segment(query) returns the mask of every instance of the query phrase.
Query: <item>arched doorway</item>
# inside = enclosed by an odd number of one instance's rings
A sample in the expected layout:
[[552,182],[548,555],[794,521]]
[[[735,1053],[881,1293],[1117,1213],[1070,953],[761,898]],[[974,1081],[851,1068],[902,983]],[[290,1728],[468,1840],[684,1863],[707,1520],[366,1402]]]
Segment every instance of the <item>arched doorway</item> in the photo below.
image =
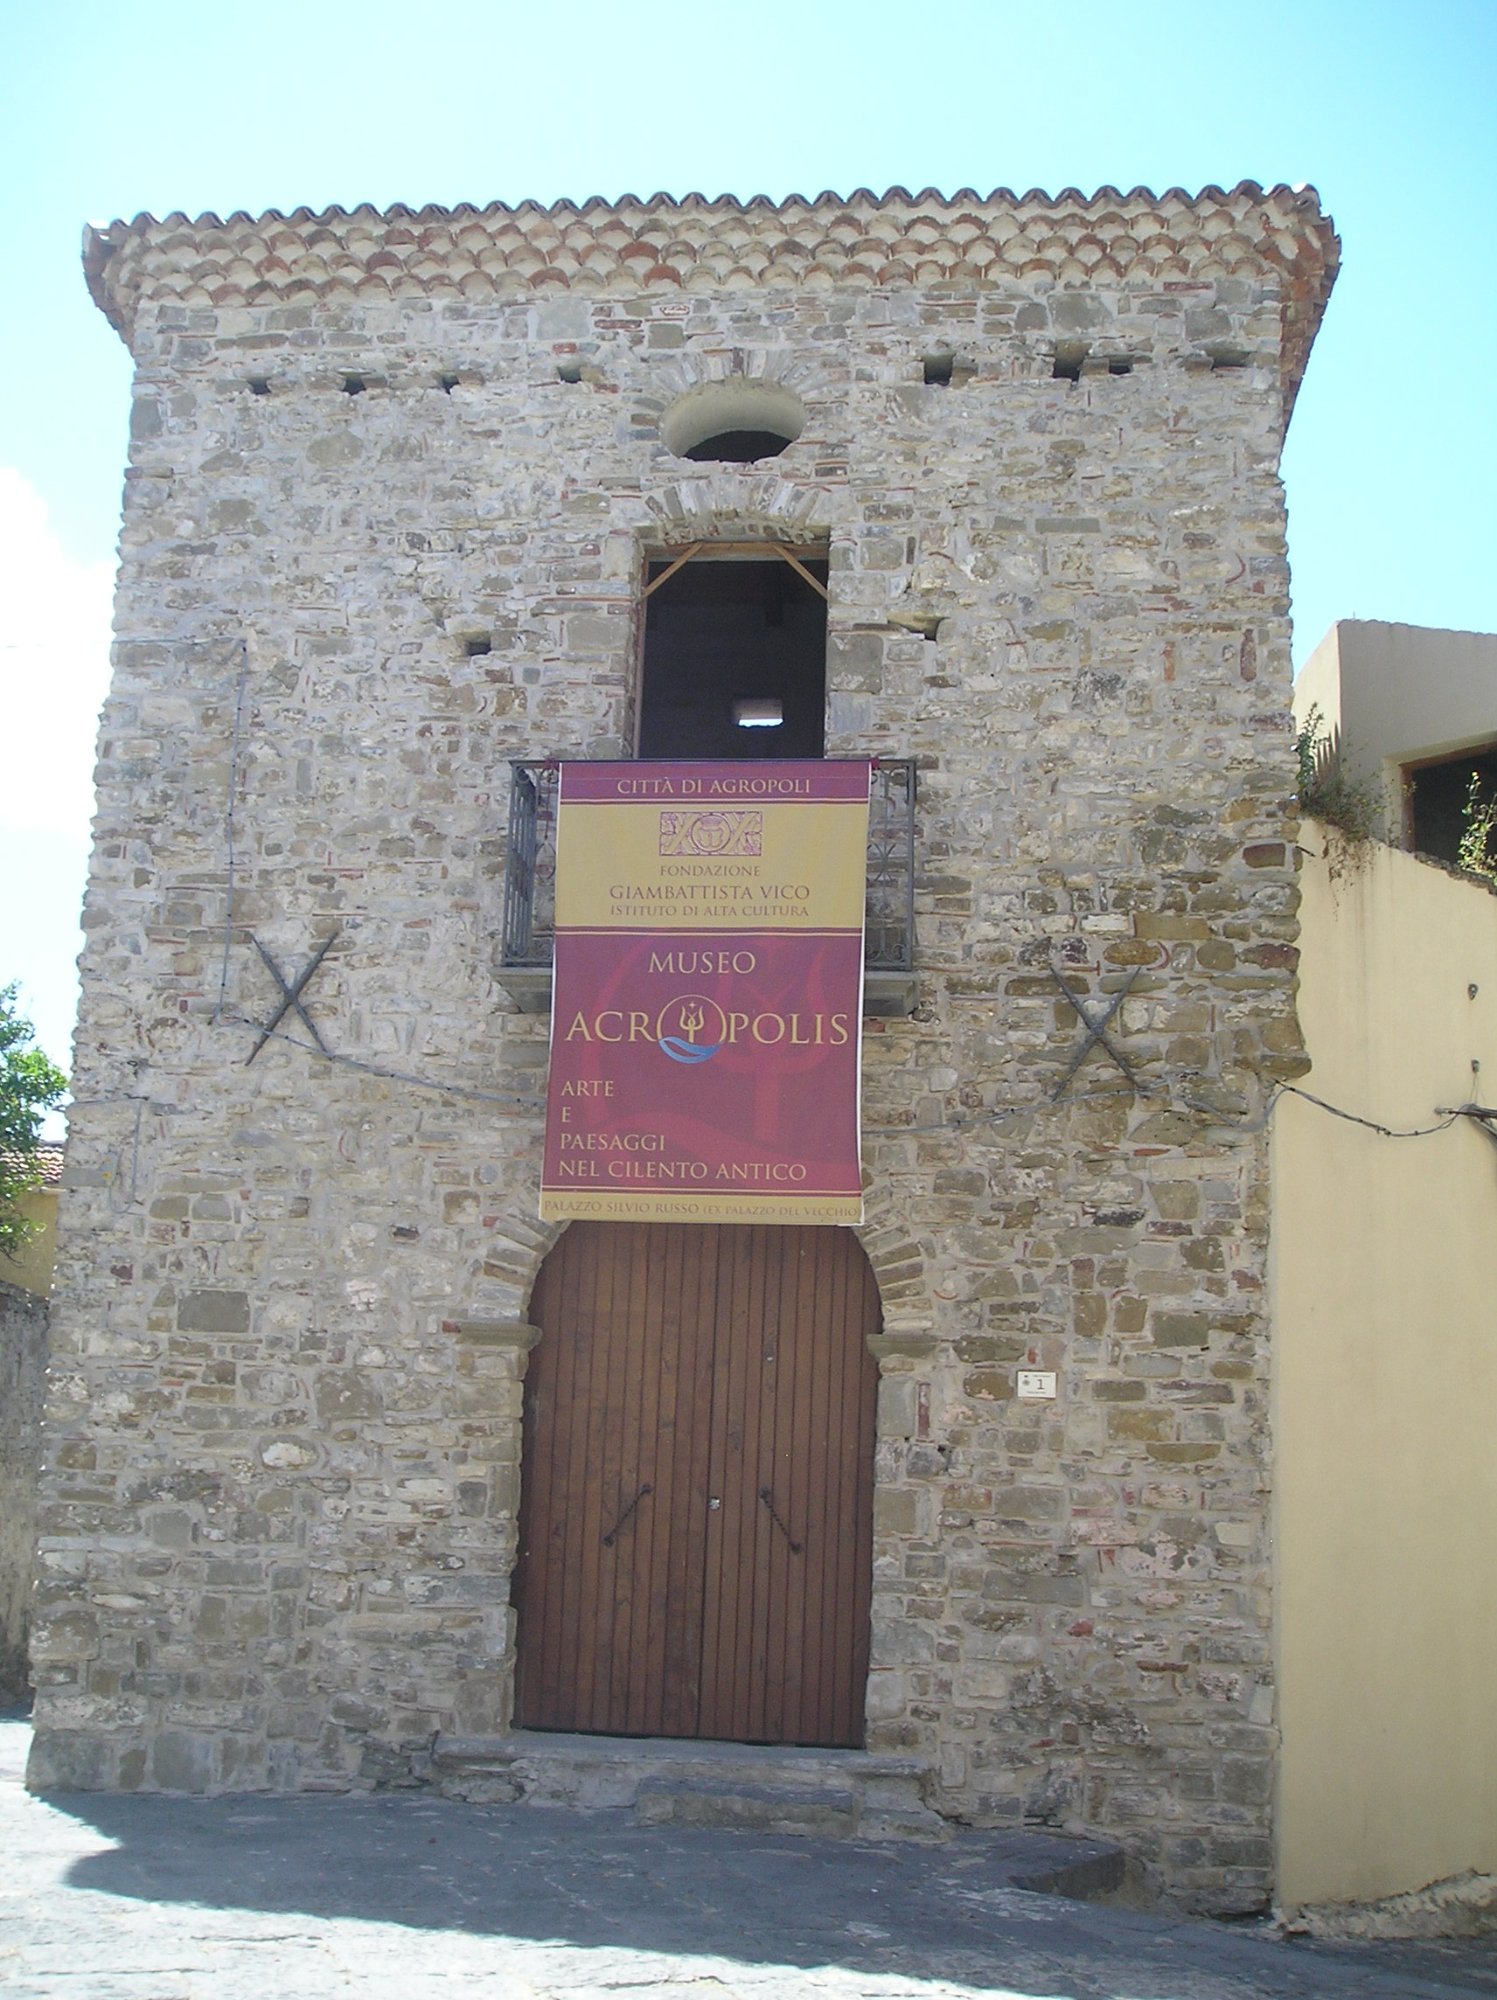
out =
[[519,1638],[516,1722],[522,1727],[795,1744],[860,1746],[868,1659],[874,1423],[877,1371],[867,1340],[880,1326],[877,1286],[865,1253],[849,1229],[575,1222],[552,1250],[537,1282],[530,1315],[543,1332],[527,1370],[520,1550],[516,1574]]

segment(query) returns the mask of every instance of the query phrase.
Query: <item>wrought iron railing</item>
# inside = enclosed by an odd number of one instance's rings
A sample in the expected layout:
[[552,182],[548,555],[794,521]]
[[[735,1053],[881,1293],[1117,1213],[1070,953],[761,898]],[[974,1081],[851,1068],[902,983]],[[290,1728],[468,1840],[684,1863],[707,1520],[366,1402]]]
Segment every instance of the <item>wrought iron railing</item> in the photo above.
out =
[[[555,849],[558,766],[555,762],[513,762],[501,962],[508,967],[542,967],[550,965],[554,924]],[[869,972],[912,970],[914,933],[914,849],[916,770],[912,759],[880,760],[873,767],[870,805],[864,957]]]
[[910,972],[914,961],[915,812],[916,770],[914,759],[879,760],[872,770],[865,912],[865,965],[869,971]]

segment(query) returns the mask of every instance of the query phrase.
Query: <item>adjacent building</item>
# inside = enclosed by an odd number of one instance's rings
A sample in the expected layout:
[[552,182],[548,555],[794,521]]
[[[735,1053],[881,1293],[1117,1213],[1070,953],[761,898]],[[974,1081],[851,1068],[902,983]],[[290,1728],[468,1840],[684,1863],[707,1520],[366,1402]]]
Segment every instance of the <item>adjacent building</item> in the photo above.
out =
[[1276,1809],[1279,1901],[1309,1905],[1401,1897],[1462,1876],[1481,1878],[1445,1892],[1446,1918],[1489,1895],[1497,1866],[1497,1742],[1489,1684],[1497,1633],[1497,1466],[1490,1443],[1497,1400],[1497,886],[1454,869],[1473,771],[1480,791],[1497,739],[1497,636],[1356,621],[1337,624],[1312,654],[1295,687],[1295,710],[1303,726],[1312,712],[1357,806],[1377,802],[1385,838],[1354,840],[1337,824],[1306,819],[1301,830],[1299,1011],[1317,1103],[1288,1093],[1273,1118],[1274,1461],[1280,1759]]
[[40,1146],[33,1162],[39,1183],[16,1198],[16,1207],[33,1232],[15,1255],[0,1255],[0,1701],[22,1700],[28,1688],[29,1611],[36,1526],[36,1503],[41,1420],[47,1353],[48,1303],[55,1250],[55,1226],[63,1156],[61,1146]]

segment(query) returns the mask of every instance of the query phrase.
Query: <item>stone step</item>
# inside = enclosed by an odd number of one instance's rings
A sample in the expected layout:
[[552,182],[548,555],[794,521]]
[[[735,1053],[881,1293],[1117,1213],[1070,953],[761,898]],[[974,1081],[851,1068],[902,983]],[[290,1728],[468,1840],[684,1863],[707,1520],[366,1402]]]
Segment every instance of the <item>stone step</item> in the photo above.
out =
[[502,1737],[473,1738],[439,1735],[432,1749],[432,1781],[444,1795],[477,1803],[524,1803],[579,1809],[632,1809],[639,1823],[734,1826],[811,1835],[939,1842],[950,1838],[951,1827],[924,1803],[926,1772],[919,1760],[859,1751],[704,1742],[680,1739],[632,1739],[517,1731]]
[[858,1832],[858,1798],[855,1789],[814,1786],[740,1784],[669,1777],[650,1777],[641,1782],[634,1806],[635,1821],[642,1825],[688,1825],[730,1827],[787,1834],[850,1837]]

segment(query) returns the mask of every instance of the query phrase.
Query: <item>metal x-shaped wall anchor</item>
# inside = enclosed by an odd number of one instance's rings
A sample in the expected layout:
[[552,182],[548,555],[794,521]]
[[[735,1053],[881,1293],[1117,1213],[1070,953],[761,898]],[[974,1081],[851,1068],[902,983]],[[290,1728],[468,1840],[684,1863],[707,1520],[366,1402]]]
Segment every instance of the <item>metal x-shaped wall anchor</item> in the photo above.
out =
[[1052,1102],[1061,1097],[1093,1046],[1101,1046],[1136,1090],[1143,1087],[1128,1059],[1116,1049],[1108,1038],[1106,1031],[1131,989],[1142,967],[1135,967],[1119,990],[1114,993],[1104,1011],[1096,1017],[1089,1013],[1083,999],[1067,982],[1053,961],[1049,967],[1051,975],[1087,1029],[1086,1037],[1070,1061],[1052,1093]]
[[259,1038],[246,1060],[246,1066],[254,1060],[288,1012],[294,1010],[311,1035],[319,1052],[326,1058],[332,1058],[301,997],[340,932],[335,930],[319,947],[297,978],[294,985],[290,985],[276,963],[260,940],[252,935],[252,941],[279,988],[282,996],[281,1003],[269,1021],[263,1025]]
[[1470,1117],[1493,1144],[1497,1146],[1497,1109],[1485,1107],[1473,1103],[1461,1108],[1462,1114]]

